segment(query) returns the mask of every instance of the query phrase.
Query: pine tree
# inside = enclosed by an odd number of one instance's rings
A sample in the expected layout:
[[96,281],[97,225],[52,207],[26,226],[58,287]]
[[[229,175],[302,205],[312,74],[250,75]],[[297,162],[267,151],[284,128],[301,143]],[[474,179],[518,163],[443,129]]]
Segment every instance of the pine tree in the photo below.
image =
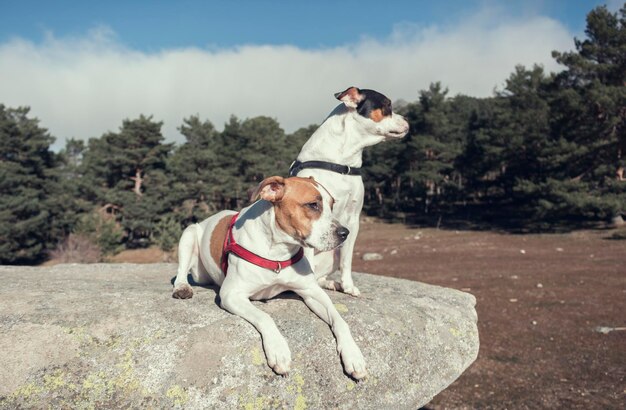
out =
[[260,116],[245,120],[241,123],[239,139],[240,143],[240,174],[243,178],[243,182],[249,187],[256,187],[265,177],[285,173],[292,161],[286,154],[286,136],[283,130],[275,119],[263,116]]
[[185,143],[175,149],[168,161],[168,169],[173,179],[171,195],[173,199],[176,219],[184,226],[203,219],[220,208],[223,199],[221,195],[223,181],[228,171],[220,166],[216,153],[219,135],[211,122],[207,121],[202,122],[196,115],[184,120],[183,124],[179,129],[186,139]]
[[448,90],[443,88],[440,83],[432,83],[428,90],[420,92],[419,103],[407,106],[407,119],[410,125],[410,133],[403,141],[406,148],[400,158],[402,169],[399,170],[402,176],[404,184],[402,188],[413,207],[415,212],[429,213],[434,203],[441,205],[442,199],[454,185],[455,176],[454,163],[462,148],[462,135],[456,133],[463,128],[452,124],[450,112],[450,103],[447,99]]
[[402,174],[401,176],[402,162],[398,160],[401,158],[406,147],[401,141],[388,141],[365,149],[363,155],[363,177],[365,189],[365,194],[364,209],[368,214],[383,217],[393,217],[393,214],[404,209],[406,199],[402,187]]
[[517,207],[526,200],[519,185],[535,184],[544,180],[551,171],[550,158],[546,158],[551,144],[549,121],[550,113],[546,96],[546,88],[549,83],[541,67],[536,66],[530,71],[519,65],[506,82],[505,88],[492,99],[483,100],[470,117],[467,139],[462,154],[457,160],[457,166],[464,168],[469,198],[496,206],[510,205],[515,202]]
[[478,203],[490,201],[493,197],[503,197],[503,190],[494,182],[503,170],[503,152],[506,146],[505,141],[501,138],[499,129],[503,126],[501,122],[496,123],[496,118],[503,118],[507,108],[506,100],[502,98],[489,98],[480,100],[469,116],[465,143],[462,152],[456,159],[455,168],[461,170],[463,176],[464,196],[467,203]]
[[10,109],[0,104],[0,263],[39,263],[47,257],[47,252],[63,239],[68,232],[71,219],[66,211],[63,194],[59,185],[58,158],[49,148],[55,139],[45,129],[40,127],[37,118],[29,118],[29,108]]
[[287,158],[286,137],[284,131],[276,120],[268,117],[261,116],[241,121],[233,115],[219,136],[216,151],[219,167],[228,171],[222,182],[222,193],[224,200],[221,209],[237,209],[249,203],[251,191],[265,178],[272,175],[285,175],[292,160]]
[[162,124],[142,115],[136,120],[124,120],[118,133],[110,132],[97,139],[91,139],[83,159],[84,180],[87,184],[83,185],[85,196],[101,210],[113,210],[126,233],[126,243],[127,247],[148,246],[154,226],[161,216],[173,208],[173,198],[169,195],[170,183],[166,168],[166,161],[173,144],[164,144],[161,129]]
[[553,156],[555,172],[537,190],[544,193],[541,204],[545,210],[544,214],[556,217],[607,218],[626,209],[626,183],[623,174],[626,163],[625,153],[626,143],[626,6],[614,15],[604,7],[597,7],[587,15],[586,40],[575,40],[576,52],[554,52],[553,57],[567,68],[555,77],[555,91],[550,103],[553,115],[551,121],[552,133],[558,144]]

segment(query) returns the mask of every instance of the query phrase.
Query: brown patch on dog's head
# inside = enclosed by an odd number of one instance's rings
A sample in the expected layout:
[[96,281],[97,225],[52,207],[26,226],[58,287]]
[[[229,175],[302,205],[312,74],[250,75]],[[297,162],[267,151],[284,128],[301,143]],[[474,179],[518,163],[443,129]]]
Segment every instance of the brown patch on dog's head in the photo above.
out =
[[392,117],[392,103],[386,96],[376,91],[367,89],[363,89],[361,92],[362,98],[357,107],[357,112],[362,116],[370,119],[376,122],[380,122],[386,117]]
[[259,185],[253,195],[253,199],[259,197],[273,204],[276,218],[276,223],[281,230],[302,243],[310,236],[315,222],[320,219],[326,207],[330,208],[327,212],[332,212],[334,200],[328,191],[315,181],[313,177],[304,178],[298,177],[285,178],[278,176],[274,176],[265,179]]
[[292,177],[284,180],[285,184],[285,188],[284,195],[281,201],[275,204],[276,220],[277,224],[284,232],[297,239],[303,241],[311,234],[312,226],[313,222],[319,219],[324,209],[324,205],[322,196],[318,189],[318,184],[313,178],[306,178]]
[[370,112],[369,117],[375,122],[379,122],[383,120],[385,116],[383,113],[382,109],[375,109]]

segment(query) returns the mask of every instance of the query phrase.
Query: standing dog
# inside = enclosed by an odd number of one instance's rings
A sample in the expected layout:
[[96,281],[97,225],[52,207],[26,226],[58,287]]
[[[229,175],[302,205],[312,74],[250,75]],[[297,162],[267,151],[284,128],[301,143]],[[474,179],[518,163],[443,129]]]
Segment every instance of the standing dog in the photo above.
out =
[[[357,297],[360,293],[352,279],[352,255],[359,228],[359,218],[364,199],[364,186],[360,171],[363,149],[389,139],[403,138],[409,130],[408,122],[400,115],[393,112],[391,101],[381,93],[371,90],[350,87],[334,96],[343,103],[334,110],[303,146],[296,160],[291,166],[289,174],[293,176],[308,177],[312,176],[326,187],[337,201],[332,212],[340,222],[350,230],[351,235],[337,252],[323,252],[315,255],[315,274],[320,285],[325,288],[339,290]],[[325,278],[339,267],[341,274],[340,284]],[[313,250],[306,250],[307,256],[312,259]]]
[[218,284],[222,308],[247,320],[260,332],[268,364],[276,373],[282,375],[289,372],[291,361],[290,349],[270,316],[255,307],[249,300],[269,299],[287,290],[295,291],[313,312],[330,325],[337,341],[337,348],[346,372],[359,381],[367,375],[363,354],[354,341],[346,323],[339,314],[327,294],[318,286],[310,261],[303,254],[302,248],[326,251],[334,249],[347,239],[349,231],[332,218],[333,197],[312,178],[285,178],[275,176],[263,180],[253,196],[262,198],[238,213],[231,211],[223,211],[185,229],[179,243],[179,264],[172,297],[186,299],[194,295],[186,277],[191,269],[193,280],[200,284]]

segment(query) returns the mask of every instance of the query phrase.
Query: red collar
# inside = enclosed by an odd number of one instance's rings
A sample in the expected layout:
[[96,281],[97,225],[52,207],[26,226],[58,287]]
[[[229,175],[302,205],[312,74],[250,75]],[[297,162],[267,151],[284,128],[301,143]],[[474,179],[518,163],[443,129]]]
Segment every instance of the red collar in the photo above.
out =
[[232,218],[229,224],[229,227],[224,242],[221,260],[221,266],[222,272],[226,275],[228,267],[228,253],[232,253],[240,258],[245,260],[255,265],[272,270],[277,273],[278,273],[284,268],[292,265],[301,260],[304,254],[302,246],[295,255],[289,259],[284,261],[276,261],[267,259],[257,255],[236,243],[232,233],[233,227],[239,214],[237,212]]

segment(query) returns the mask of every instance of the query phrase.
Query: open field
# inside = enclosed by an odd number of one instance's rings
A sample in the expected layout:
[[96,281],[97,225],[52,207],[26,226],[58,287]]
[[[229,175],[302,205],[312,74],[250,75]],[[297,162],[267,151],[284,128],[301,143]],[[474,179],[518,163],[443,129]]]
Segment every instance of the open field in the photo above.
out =
[[[603,333],[596,328],[622,328],[626,326],[626,241],[608,240],[613,230],[588,230],[562,234],[535,234],[519,235],[489,232],[407,228],[401,224],[362,223],[354,260],[354,270],[409,279],[463,290],[476,295],[481,347],[478,359],[459,380],[435,398],[427,407],[433,409],[456,408],[604,408],[622,408],[626,400],[626,330],[616,330]],[[127,251],[117,256],[114,261],[139,262],[160,262],[168,260],[159,250]],[[384,256],[382,260],[364,262],[361,257],[366,252],[376,252]]]

